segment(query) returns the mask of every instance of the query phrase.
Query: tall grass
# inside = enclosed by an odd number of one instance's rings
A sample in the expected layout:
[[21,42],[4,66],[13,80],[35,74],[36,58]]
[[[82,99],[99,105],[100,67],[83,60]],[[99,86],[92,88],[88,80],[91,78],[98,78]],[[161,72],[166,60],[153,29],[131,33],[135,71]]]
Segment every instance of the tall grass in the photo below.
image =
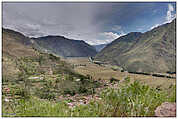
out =
[[[158,105],[159,106],[162,102],[168,101],[172,102],[176,101],[176,88],[177,87],[173,86],[169,88],[171,93],[167,94],[165,90],[158,90],[150,87],[146,85],[141,84],[137,81],[133,82],[130,85],[128,81],[125,85],[120,85],[118,89],[109,88],[103,91],[100,96],[102,100],[94,100],[89,103],[90,104],[83,105],[79,105],[72,108],[69,108],[67,104],[64,102],[55,102],[47,100],[41,100],[37,98],[33,97],[32,97],[28,100],[21,99],[18,103],[14,108],[16,115],[14,116],[30,116],[61,117],[68,117],[72,116],[76,117],[133,117],[137,116],[141,117],[148,116],[154,116],[154,111]],[[5,111],[2,113],[8,113],[7,111],[3,109]]]

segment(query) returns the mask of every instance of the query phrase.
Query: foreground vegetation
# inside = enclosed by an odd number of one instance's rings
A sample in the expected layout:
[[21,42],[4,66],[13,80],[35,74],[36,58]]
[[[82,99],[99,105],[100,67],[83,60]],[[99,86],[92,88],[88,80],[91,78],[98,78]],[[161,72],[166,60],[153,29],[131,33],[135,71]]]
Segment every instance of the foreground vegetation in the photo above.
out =
[[116,89],[112,88],[108,88],[104,90],[100,93],[100,100],[94,100],[94,99],[88,104],[83,104],[72,107],[68,106],[66,101],[53,101],[41,99],[37,97],[31,96],[27,98],[19,99],[20,100],[15,99],[14,98],[12,102],[5,102],[3,98],[3,105],[10,105],[11,110],[9,109],[10,110],[5,109],[5,106],[3,106],[3,115],[6,116],[41,116],[54,117],[61,116],[59,117],[78,116],[82,117],[84,116],[101,117],[105,116],[112,117],[119,116],[123,117],[132,116],[154,116],[154,111],[161,103],[166,101],[171,102],[175,102],[176,100],[176,88],[177,87],[173,86],[168,87],[167,92],[158,88],[155,89],[148,86],[140,83],[137,81],[130,83],[130,79],[126,78],[124,82],[125,83],[120,84],[118,88]]

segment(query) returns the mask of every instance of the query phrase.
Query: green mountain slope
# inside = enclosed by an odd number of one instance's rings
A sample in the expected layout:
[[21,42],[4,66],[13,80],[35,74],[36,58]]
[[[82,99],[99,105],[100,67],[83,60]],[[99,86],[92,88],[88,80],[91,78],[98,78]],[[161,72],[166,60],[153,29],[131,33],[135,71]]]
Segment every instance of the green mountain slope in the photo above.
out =
[[176,26],[176,20],[174,20],[170,23],[168,23],[153,29],[150,31],[143,33],[130,33],[115,40],[110,44],[105,47],[102,51],[97,54],[95,58],[102,61],[107,61],[113,64],[115,64],[121,66],[127,70],[129,71],[136,72],[166,72],[168,71],[175,72],[176,68],[176,62],[175,64],[176,58]]
[[18,32],[16,32],[12,30],[6,29],[2,29],[3,33],[2,32],[3,37],[2,41],[3,45],[2,46],[2,66],[3,74],[2,72],[3,78],[4,79],[14,79],[14,80],[19,77],[19,73],[20,73],[24,72],[20,69],[23,67],[28,72],[30,72],[30,75],[34,75],[47,74],[51,72],[54,74],[62,74],[62,73],[66,74],[70,74],[75,75],[75,73],[72,69],[70,65],[60,59],[60,58],[48,53],[42,53],[37,50],[34,48],[30,38],[29,38]]

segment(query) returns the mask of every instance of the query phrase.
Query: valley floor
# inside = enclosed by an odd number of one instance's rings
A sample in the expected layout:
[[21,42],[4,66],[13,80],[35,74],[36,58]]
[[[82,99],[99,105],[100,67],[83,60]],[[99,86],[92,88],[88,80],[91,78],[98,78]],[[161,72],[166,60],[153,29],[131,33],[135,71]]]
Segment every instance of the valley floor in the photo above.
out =
[[[131,78],[131,82],[135,82],[133,81],[137,80],[148,85],[152,87],[156,87],[158,86],[164,88],[166,88],[171,85],[175,85],[176,83],[176,79],[173,79],[161,77],[156,77],[149,75],[134,74],[126,72],[122,72],[119,70],[114,70],[112,65],[101,65],[95,64],[91,62],[90,62],[88,58],[68,58],[67,61],[68,62],[72,64],[74,66],[74,70],[79,73],[83,75],[90,75],[96,80],[100,79],[104,80],[108,80],[112,78],[114,78],[121,81],[122,80],[127,77],[129,77]],[[174,73],[173,75],[169,75],[169,76],[176,77],[176,76]]]

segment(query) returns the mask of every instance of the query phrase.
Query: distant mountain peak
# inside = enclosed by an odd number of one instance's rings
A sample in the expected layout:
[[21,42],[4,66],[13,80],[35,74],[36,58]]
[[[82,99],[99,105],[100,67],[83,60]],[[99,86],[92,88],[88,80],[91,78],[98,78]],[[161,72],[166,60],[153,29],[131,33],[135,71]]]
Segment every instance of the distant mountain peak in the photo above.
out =
[[54,54],[65,57],[82,57],[95,56],[97,52],[93,46],[91,46],[84,41],[82,40],[75,40],[66,38],[62,36],[45,36],[47,37],[42,37],[36,38],[34,39],[35,43],[34,47],[35,47],[40,50],[49,51]]

